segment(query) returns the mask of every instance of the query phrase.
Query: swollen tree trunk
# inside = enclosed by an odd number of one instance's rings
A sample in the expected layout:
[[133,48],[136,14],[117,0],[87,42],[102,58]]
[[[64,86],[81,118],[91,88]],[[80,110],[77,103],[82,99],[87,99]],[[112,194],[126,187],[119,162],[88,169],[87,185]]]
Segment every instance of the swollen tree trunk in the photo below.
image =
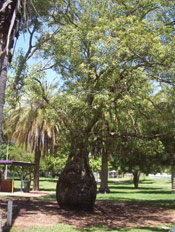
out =
[[40,163],[41,153],[41,149],[37,147],[36,146],[35,153],[35,161],[34,174],[33,187],[33,191],[39,191],[39,175]]
[[108,156],[107,152],[103,151],[102,156],[102,160],[101,173],[100,178],[101,176],[101,181],[99,191],[101,193],[109,193],[110,191],[108,187]]
[[65,167],[62,173],[61,174],[57,184],[56,192],[56,196],[58,203],[61,208],[67,209],[88,210],[86,211],[92,210],[96,199],[96,192],[97,192],[95,179],[89,165],[88,154],[85,143],[79,149],[74,147],[71,151],[69,156]]
[[172,194],[175,194],[175,179],[174,181],[175,175],[175,165],[172,165],[171,170],[171,182],[172,190]]
[[138,189],[139,187],[139,181],[140,173],[136,171],[136,172],[133,173],[133,181],[135,189]]

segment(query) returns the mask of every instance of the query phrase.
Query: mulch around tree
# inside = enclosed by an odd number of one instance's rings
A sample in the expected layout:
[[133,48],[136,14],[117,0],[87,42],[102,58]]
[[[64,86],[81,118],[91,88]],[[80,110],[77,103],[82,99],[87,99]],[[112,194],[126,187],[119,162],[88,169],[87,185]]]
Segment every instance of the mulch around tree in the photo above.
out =
[[135,204],[125,203],[101,202],[96,202],[93,212],[71,211],[64,210],[59,207],[56,201],[45,200],[35,199],[21,199],[9,197],[0,199],[0,204],[2,215],[2,220],[4,224],[6,222],[7,212],[7,204],[8,200],[13,200],[13,224],[19,231],[22,229],[33,226],[45,227],[52,226],[58,223],[63,223],[72,225],[73,227],[80,228],[95,226],[105,225],[110,228],[129,227],[152,227],[158,225],[172,225],[175,221],[175,210],[167,210],[159,207],[151,206],[144,206]]

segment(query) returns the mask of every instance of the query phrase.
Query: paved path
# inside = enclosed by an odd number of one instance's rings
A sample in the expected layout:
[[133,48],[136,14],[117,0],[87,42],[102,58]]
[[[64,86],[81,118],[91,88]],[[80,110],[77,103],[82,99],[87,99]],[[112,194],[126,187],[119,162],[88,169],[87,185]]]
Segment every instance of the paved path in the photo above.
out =
[[23,192],[19,191],[16,191],[12,193],[6,192],[0,192],[0,196],[11,196],[11,197],[15,196],[30,197],[38,197],[48,195],[56,193],[54,192],[38,191]]

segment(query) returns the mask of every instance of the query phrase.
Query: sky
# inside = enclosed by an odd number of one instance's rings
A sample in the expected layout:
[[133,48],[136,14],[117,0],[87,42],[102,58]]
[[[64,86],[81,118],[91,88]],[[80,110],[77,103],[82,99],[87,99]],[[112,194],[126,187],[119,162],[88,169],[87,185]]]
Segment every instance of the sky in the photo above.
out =
[[[27,34],[21,34],[16,42],[15,51],[17,51],[17,50],[22,48],[25,52],[26,50],[27,52],[29,40],[29,35]],[[46,74],[48,82],[52,82],[54,80],[58,81],[60,84],[61,86],[62,82],[60,78],[60,75],[54,71],[50,69],[48,70],[46,70]],[[43,60],[41,59],[43,58],[39,59],[29,58],[31,59],[28,62],[29,66],[30,64],[33,65],[38,63]],[[37,39],[34,39],[34,43],[36,40]]]

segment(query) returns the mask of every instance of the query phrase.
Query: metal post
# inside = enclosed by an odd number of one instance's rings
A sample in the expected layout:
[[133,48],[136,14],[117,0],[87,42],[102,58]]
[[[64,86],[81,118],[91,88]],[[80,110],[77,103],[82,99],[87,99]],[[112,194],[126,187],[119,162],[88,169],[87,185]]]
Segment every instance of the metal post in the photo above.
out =
[[15,177],[14,165],[12,163],[12,178],[14,181]]
[[20,190],[22,193],[23,183],[24,171],[24,167],[22,165],[21,176],[21,188]]
[[[6,180],[7,179],[8,165],[6,165],[5,168],[4,179]],[[7,146],[6,159],[7,160],[8,160],[9,150],[9,143],[8,141]]]
[[12,210],[13,202],[12,201],[8,201],[8,206],[7,219],[7,226],[11,226],[12,224]]
[[1,207],[0,210],[0,232],[2,232],[2,218]]

